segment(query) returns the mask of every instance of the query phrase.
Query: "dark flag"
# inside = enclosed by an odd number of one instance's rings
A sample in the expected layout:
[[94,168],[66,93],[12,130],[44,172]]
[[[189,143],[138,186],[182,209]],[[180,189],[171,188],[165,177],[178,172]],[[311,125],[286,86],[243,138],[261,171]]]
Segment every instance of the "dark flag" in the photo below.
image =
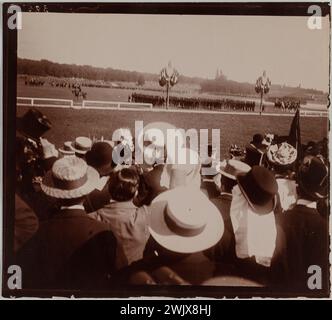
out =
[[301,160],[302,158],[303,153],[302,150],[301,138],[300,127],[300,111],[298,108],[293,119],[291,125],[288,138],[288,143],[292,145],[297,151],[297,160]]

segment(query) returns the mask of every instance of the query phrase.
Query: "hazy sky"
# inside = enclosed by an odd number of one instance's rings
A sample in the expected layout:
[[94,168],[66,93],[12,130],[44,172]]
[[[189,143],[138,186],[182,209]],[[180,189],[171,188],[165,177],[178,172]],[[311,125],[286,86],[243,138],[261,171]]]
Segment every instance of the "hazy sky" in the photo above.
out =
[[18,34],[18,56],[22,58],[37,59],[47,59],[55,62],[80,64],[156,73],[171,60],[180,73],[186,75],[213,78],[218,67],[231,80],[254,82],[265,68],[272,83],[296,86],[301,83],[302,87],[315,88],[328,91],[329,69],[329,25],[328,18],[323,18],[322,30],[310,30],[307,26],[307,17],[210,16],[159,15],[83,14],[35,13],[23,13],[23,27]]

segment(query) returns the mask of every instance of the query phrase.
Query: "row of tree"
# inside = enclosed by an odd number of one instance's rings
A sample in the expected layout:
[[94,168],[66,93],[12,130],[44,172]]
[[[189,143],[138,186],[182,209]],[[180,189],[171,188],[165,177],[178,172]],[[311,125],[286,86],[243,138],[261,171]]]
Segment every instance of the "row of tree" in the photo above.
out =
[[[121,70],[110,68],[102,68],[85,65],[67,64],[62,64],[49,61],[44,59],[40,60],[36,60],[17,58],[17,70],[18,74],[23,74],[37,76],[46,76],[70,78],[72,77],[77,78],[82,78],[90,80],[116,81],[135,82],[139,85],[144,85],[145,81],[158,81],[159,75],[155,74]],[[183,76],[179,76],[179,80],[183,83],[190,83],[197,84],[202,80],[198,78],[191,78]]]
[[116,81],[136,82],[143,86],[145,80],[157,81],[159,76],[151,74],[138,72],[134,71],[127,71],[108,68],[99,68],[85,65],[65,64],[56,63],[46,60],[41,60],[39,61],[27,59],[22,59],[18,58],[17,63],[17,70],[18,74],[22,74],[38,76],[46,76],[70,78],[72,77],[77,78],[82,78],[92,80]]

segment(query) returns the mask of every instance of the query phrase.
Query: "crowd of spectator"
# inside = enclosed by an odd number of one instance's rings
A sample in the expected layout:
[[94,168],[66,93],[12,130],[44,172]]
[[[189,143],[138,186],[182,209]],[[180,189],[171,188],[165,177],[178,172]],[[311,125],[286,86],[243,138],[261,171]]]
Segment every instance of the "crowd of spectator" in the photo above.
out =
[[[139,164],[133,157],[135,147],[130,130],[124,127],[120,130],[118,141],[100,140],[91,141],[88,137],[78,137],[73,141],[67,141],[58,149],[42,135],[51,128],[51,122],[37,110],[31,110],[17,120],[16,197],[14,244],[15,262],[24,268],[24,289],[68,289],[104,290],[126,285],[174,284],[246,286],[267,287],[269,292],[287,290],[303,294],[310,291],[308,287],[308,268],[313,265],[319,266],[322,275],[320,289],[328,288],[328,243],[328,200],[329,178],[327,154],[327,138],[318,143],[308,142],[300,159],[296,149],[286,141],[276,143],[275,135],[255,134],[243,153],[237,145],[231,146],[229,157],[220,161],[210,147],[204,160],[182,140],[187,159],[180,164],[171,160],[166,147],[147,135],[148,144],[154,143],[155,149],[143,148],[144,162]],[[148,133],[147,127],[164,131],[175,126],[160,122],[147,125],[142,132]],[[202,169],[212,167],[213,174],[206,175]]]

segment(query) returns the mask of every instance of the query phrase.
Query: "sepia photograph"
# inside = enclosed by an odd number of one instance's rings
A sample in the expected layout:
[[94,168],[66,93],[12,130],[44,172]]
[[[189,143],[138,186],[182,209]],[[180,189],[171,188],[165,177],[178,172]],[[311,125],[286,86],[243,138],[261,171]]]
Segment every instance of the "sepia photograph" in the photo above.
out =
[[[100,298],[160,297],[185,298],[205,297],[216,298],[330,298],[330,185],[329,164],[330,10],[328,3],[176,3],[102,3],[25,3],[3,4],[4,81],[3,102],[3,203],[2,297],[49,298],[53,297]],[[121,314],[131,314],[129,305]],[[208,307],[199,311],[209,312]]]

